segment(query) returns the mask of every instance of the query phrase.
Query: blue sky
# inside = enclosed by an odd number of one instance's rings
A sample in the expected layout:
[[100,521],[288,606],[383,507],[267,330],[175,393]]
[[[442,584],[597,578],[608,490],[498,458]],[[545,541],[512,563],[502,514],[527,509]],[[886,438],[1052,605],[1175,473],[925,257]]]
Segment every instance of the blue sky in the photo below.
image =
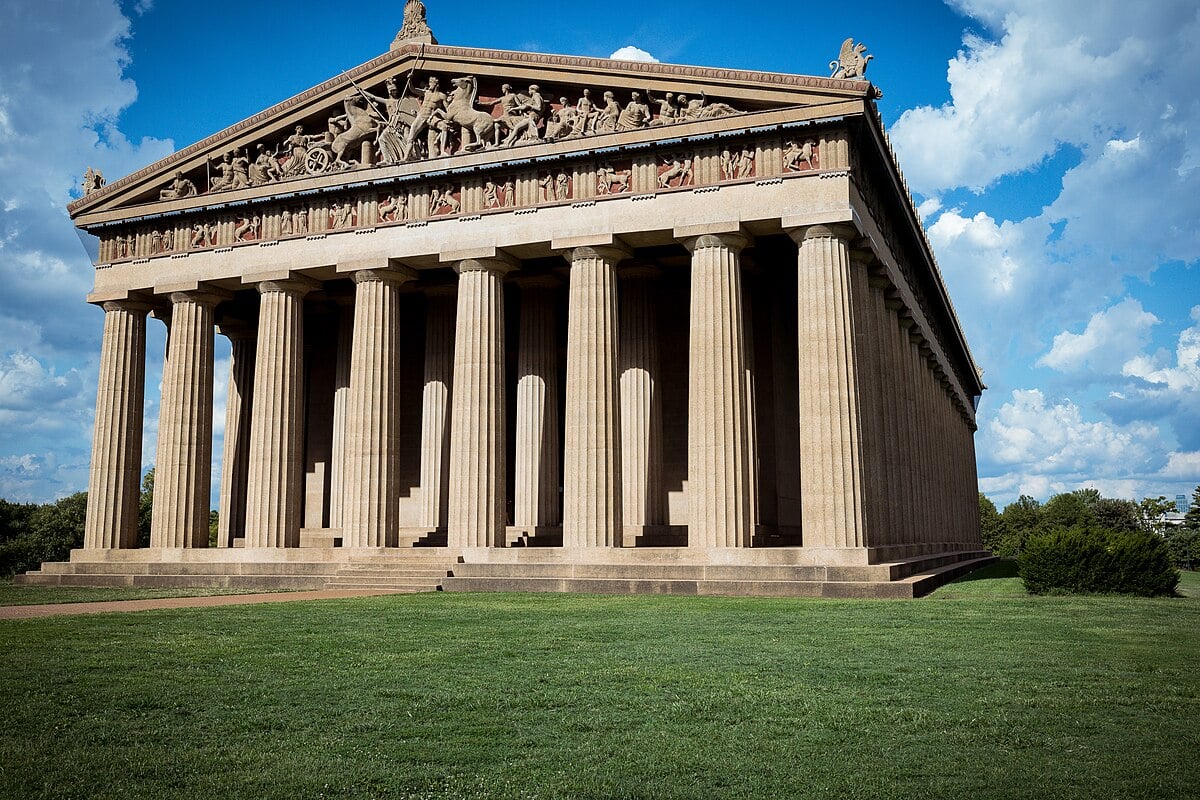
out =
[[[854,35],[875,55],[867,74],[885,93],[879,104],[974,353],[990,388],[981,403],[977,439],[982,489],[1002,504],[1025,492],[1043,499],[1055,492],[1091,485],[1112,496],[1189,493],[1200,481],[1200,100],[1200,11],[1193,0],[1157,0],[1132,12],[1126,2],[1095,0],[1080,14],[1078,3],[1011,0],[851,4],[628,2],[552,6],[521,0],[490,4],[429,0],[428,21],[444,44],[602,56],[630,46],[669,62],[824,75],[843,38]],[[70,0],[0,0],[0,498],[45,501],[86,488],[102,313],[82,301],[91,284],[91,267],[64,209],[89,163],[115,179],[385,51],[401,22],[402,2],[344,8],[323,3]],[[163,326],[150,324],[145,464],[153,459]],[[228,346],[218,337],[215,431],[221,433]]]

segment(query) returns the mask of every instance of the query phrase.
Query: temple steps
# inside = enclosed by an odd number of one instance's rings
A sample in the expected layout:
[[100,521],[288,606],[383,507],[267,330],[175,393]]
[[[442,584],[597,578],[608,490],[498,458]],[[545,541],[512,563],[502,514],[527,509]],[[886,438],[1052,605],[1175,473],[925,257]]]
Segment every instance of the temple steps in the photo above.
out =
[[86,560],[87,551],[76,551],[71,562],[45,563],[41,569],[15,577],[16,585],[239,589],[254,590],[361,589],[401,592],[457,591],[462,592],[567,592],[613,594],[653,594],[852,598],[916,598],[957,577],[994,560],[985,550],[959,550],[866,565],[810,565],[787,563],[787,553],[757,551],[754,563],[705,563],[702,557],[683,548],[640,553],[633,549],[620,550],[610,561],[592,563],[561,560],[562,550],[536,548],[501,550],[496,561],[469,561],[444,550],[411,547],[368,552],[336,553],[341,558],[316,557],[297,550],[281,561],[236,561],[220,553],[197,560]]
[[444,591],[570,592],[605,594],[653,594],[852,598],[916,598],[963,574],[992,562],[995,558],[983,551],[963,551],[915,558],[899,562],[861,566],[737,565],[673,564],[482,563],[456,563],[442,585]]

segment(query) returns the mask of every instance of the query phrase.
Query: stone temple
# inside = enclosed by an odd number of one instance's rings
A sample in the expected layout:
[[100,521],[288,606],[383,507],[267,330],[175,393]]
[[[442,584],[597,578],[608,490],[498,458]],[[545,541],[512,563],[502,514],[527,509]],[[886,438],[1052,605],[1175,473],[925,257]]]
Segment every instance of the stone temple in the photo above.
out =
[[[104,328],[84,548],[22,579],[41,583],[878,596],[912,596],[982,562],[973,438],[983,385],[877,112],[863,47],[847,40],[830,78],[442,46],[431,36],[420,2],[409,0],[403,29],[387,53],[117,181],[90,174],[86,195],[69,206],[75,225],[100,239],[91,303],[104,309]],[[147,325],[167,325],[150,547],[137,547]],[[228,379],[216,543],[209,543],[214,381]],[[213,375],[216,335],[232,343],[230,375]]]

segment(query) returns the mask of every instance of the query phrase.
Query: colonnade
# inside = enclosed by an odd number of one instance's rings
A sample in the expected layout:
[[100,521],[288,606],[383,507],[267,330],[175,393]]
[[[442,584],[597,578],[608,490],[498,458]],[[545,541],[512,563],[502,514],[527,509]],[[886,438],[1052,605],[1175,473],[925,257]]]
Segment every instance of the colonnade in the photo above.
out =
[[[649,266],[623,267],[634,251],[613,236],[551,243],[568,263],[566,277],[522,275],[520,262],[497,250],[441,254],[458,275],[456,286],[428,290],[420,448],[420,526],[446,529],[451,548],[504,547],[508,527],[504,294],[514,288],[521,294],[516,393],[512,526],[534,533],[560,527],[565,548],[628,547],[623,532],[666,522],[658,361],[663,346],[651,289],[662,271]],[[814,225],[788,231],[796,245],[796,360],[801,521],[804,548],[831,550],[978,541],[973,428],[921,327],[879,261],[855,248],[856,234],[849,226]],[[759,462],[750,310],[743,292],[742,252],[752,241],[737,225],[676,230],[676,239],[691,255],[687,343],[687,544],[698,549],[752,546],[758,521]],[[299,547],[302,510],[304,297],[320,284],[295,273],[260,282],[258,329],[222,325],[232,347],[220,508],[222,542],[243,529],[247,548]],[[353,266],[354,298],[343,310],[334,382],[329,517],[346,547],[379,548],[397,544],[401,290],[418,272],[385,260]],[[158,439],[151,547],[203,547],[208,541],[215,309],[230,294],[203,288],[172,293]],[[89,550],[135,546],[148,300],[105,301],[105,319],[85,544]],[[560,396],[555,295],[563,280],[567,283],[566,373]]]

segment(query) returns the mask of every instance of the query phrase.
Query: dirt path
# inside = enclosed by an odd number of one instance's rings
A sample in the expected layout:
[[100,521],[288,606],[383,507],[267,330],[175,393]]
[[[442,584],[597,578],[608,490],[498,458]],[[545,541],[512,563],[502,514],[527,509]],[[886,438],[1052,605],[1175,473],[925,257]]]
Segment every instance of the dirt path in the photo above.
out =
[[33,618],[50,616],[142,611],[175,608],[190,608],[348,598],[398,593],[386,590],[318,590],[313,591],[279,592],[274,593],[145,599],[115,601],[13,606],[0,607],[0,620]]

